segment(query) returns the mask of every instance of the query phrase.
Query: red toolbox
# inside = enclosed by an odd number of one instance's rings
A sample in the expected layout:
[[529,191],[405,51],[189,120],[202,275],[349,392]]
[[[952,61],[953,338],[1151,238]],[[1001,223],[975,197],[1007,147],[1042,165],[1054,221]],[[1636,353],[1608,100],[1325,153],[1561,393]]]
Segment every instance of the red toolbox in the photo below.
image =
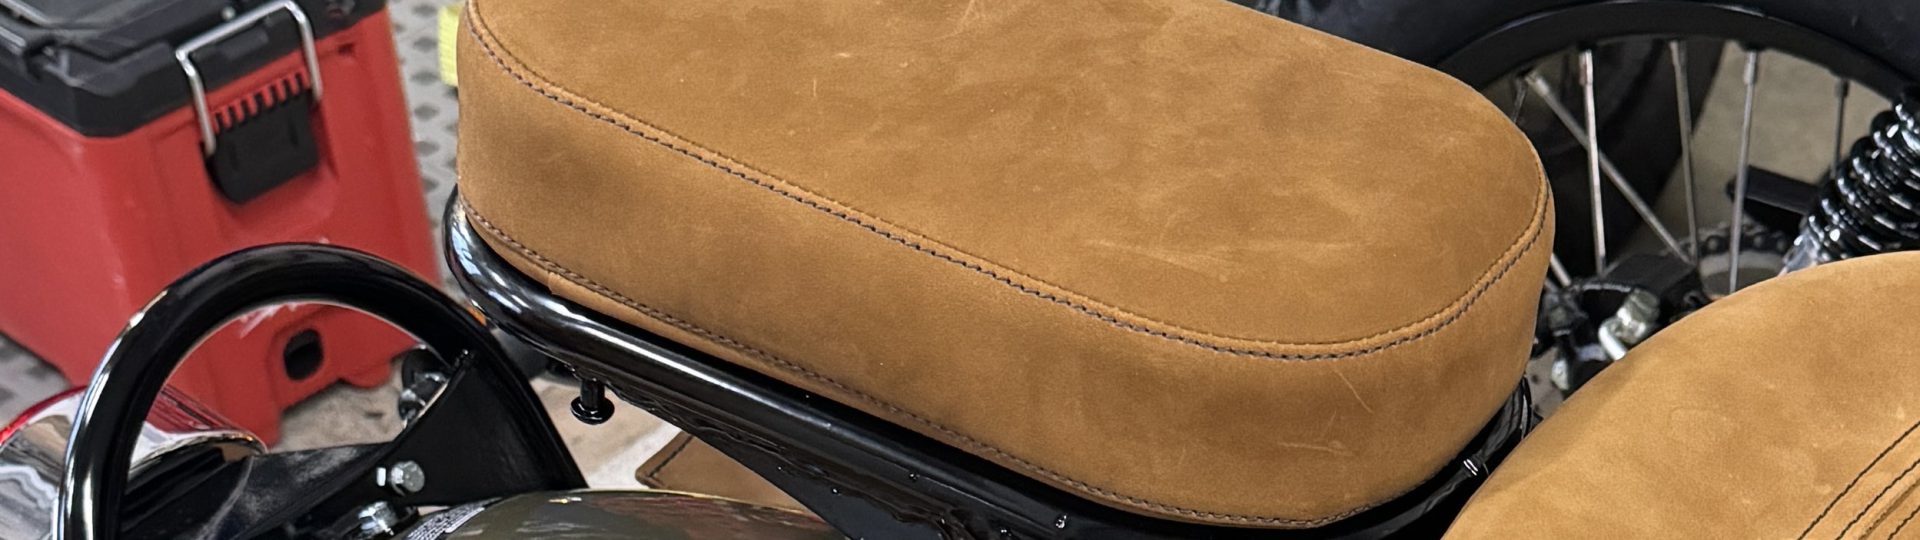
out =
[[[0,227],[0,332],[53,364],[75,384],[84,384],[121,326],[168,282],[217,256],[249,246],[288,241],[322,242],[366,250],[431,277],[434,259],[384,1],[376,0],[0,0]],[[268,440],[276,440],[281,410],[338,381],[372,387],[385,381],[390,360],[412,340],[367,317],[333,307],[303,305],[257,311],[232,323],[207,341],[174,376],[173,384]]]

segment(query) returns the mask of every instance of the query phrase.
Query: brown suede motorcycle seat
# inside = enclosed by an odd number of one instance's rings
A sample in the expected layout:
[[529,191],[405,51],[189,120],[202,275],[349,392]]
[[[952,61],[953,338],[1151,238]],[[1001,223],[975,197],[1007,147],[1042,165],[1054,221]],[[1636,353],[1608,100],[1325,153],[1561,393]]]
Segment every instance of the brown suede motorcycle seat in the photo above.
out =
[[1920,252],[1874,256],[1818,267],[1762,283],[1717,302],[1662,331],[1582,388],[1497,468],[1450,531],[1447,538],[1920,538],[1920,429],[1920,323]]
[[472,1],[460,45],[461,187],[465,215],[497,251],[563,297],[920,432],[1034,478],[1115,507],[1169,519],[1253,527],[1307,527],[1330,522],[1394,498],[1433,476],[1480,430],[1519,381],[1551,240],[1549,195],[1528,141],[1473,90],[1428,69],[1224,2],[1208,0],[942,0],[697,2],[560,0]]

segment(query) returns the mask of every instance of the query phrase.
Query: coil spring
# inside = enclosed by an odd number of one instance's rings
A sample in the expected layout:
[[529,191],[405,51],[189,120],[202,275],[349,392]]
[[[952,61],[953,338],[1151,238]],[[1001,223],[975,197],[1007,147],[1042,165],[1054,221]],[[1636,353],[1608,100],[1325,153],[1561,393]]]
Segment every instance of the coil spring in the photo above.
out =
[[1837,176],[1825,183],[1818,201],[1805,222],[1795,251],[1809,251],[1819,262],[1920,248],[1920,163],[1920,89],[1908,91],[1895,107],[1876,116],[1869,134],[1855,142],[1850,152],[1836,168]]

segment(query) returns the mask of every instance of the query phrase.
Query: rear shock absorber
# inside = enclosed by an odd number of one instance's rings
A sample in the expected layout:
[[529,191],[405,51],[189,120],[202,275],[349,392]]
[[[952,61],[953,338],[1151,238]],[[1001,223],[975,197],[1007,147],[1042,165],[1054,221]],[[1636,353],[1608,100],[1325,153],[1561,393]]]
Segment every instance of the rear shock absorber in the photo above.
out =
[[1887,252],[1920,248],[1920,89],[1910,89],[1892,110],[1880,113],[1873,121],[1871,133],[1857,141],[1822,189],[1786,259],[1784,272],[1790,272],[1826,262]]

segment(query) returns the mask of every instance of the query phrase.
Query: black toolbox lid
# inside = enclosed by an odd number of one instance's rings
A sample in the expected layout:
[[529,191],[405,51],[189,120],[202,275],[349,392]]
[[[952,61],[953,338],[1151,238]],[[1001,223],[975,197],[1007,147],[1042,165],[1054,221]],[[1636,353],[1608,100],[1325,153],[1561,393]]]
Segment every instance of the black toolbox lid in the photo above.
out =
[[[187,79],[173,56],[175,47],[233,16],[271,0],[0,0],[0,88],[86,136],[122,135],[188,103],[189,95]],[[300,48],[299,32],[292,18],[280,13],[194,54],[193,59],[209,90]],[[385,0],[295,0],[312,24],[317,40],[384,8]]]

